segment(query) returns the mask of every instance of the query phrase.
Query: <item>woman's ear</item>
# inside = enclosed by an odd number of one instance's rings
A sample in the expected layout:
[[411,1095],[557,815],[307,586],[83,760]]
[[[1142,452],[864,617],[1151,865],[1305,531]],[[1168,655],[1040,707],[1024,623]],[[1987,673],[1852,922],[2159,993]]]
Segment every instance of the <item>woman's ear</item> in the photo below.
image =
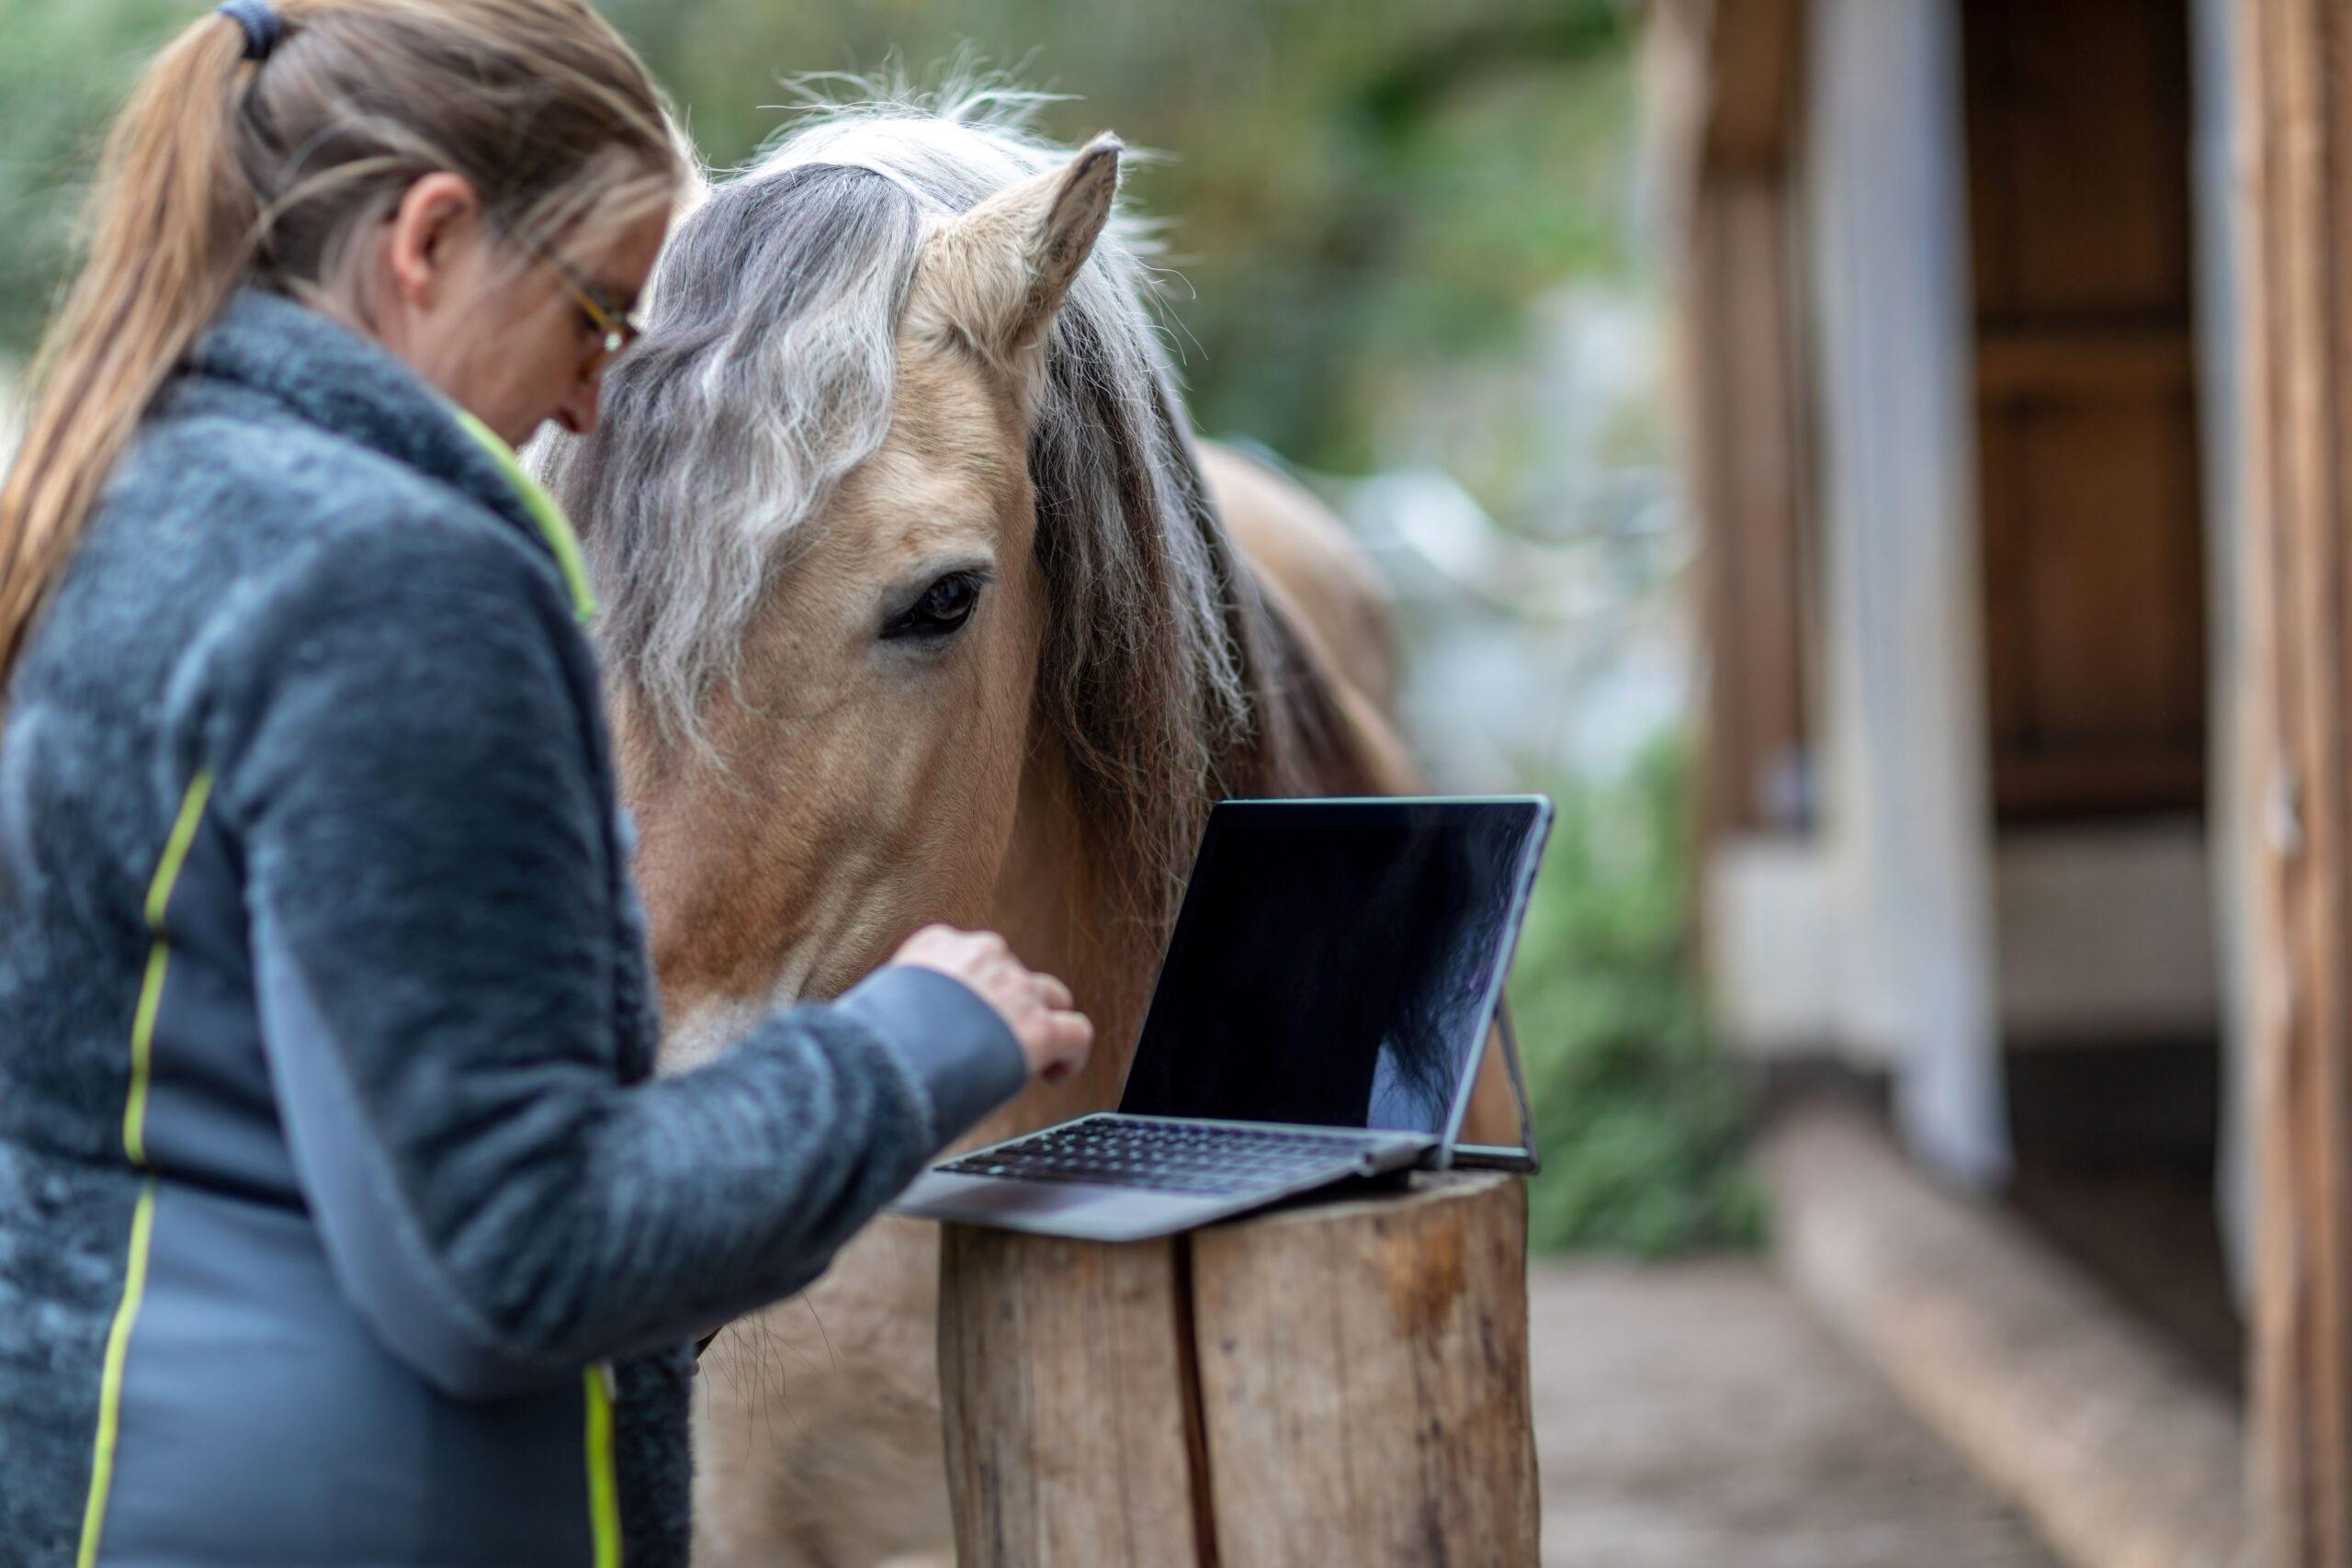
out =
[[472,185],[460,175],[444,171],[424,175],[409,186],[390,216],[386,254],[386,272],[400,300],[412,309],[431,309],[446,298],[454,264],[468,247],[481,243],[483,209]]

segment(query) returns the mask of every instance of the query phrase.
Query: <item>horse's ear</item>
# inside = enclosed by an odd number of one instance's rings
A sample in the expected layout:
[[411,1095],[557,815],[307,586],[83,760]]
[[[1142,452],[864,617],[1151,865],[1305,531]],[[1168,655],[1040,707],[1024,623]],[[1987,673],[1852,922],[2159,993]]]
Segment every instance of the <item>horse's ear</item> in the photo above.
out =
[[[682,173],[679,185],[673,197],[668,237],[673,241],[679,231],[709,198],[713,190],[707,164],[683,119],[665,110],[664,124]],[[659,260],[638,302],[640,314],[650,313],[661,287],[664,269]],[[664,240],[663,259],[669,254],[669,240]]]
[[909,300],[907,320],[912,328],[960,339],[989,360],[1004,362],[1038,341],[1112,213],[1122,145],[1114,136],[1097,136],[1069,164],[1012,186],[937,229],[924,248]]
[[666,109],[663,117],[668,136],[684,175],[674,199],[672,215],[673,231],[694,214],[710,196],[712,188],[707,164],[684,119]]

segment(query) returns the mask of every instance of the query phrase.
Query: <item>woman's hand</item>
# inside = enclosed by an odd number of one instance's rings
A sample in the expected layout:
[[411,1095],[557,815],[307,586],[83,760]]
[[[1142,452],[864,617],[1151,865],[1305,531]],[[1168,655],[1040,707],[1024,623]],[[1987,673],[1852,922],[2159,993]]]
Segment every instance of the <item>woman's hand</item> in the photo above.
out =
[[1033,1076],[1048,1083],[1058,1082],[1084,1065],[1095,1033],[1089,1019],[1076,1010],[1069,987],[1055,976],[1029,970],[1012,953],[1003,938],[990,931],[963,931],[945,925],[931,925],[917,931],[895,954],[891,963],[932,969],[965,984],[1001,1016],[1017,1039]]

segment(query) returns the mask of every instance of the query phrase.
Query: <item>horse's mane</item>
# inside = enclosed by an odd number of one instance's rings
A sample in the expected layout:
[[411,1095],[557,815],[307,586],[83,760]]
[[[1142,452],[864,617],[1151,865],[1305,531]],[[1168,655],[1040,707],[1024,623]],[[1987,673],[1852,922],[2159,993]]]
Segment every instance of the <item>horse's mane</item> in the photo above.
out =
[[[768,572],[842,478],[882,446],[894,404],[897,326],[928,220],[956,212],[1070,155],[1026,128],[1037,97],[988,85],[922,96],[899,90],[814,108],[746,168],[715,185],[679,226],[655,274],[647,338],[608,374],[601,430],[537,455],[550,487],[580,525],[604,606],[597,633],[615,687],[662,745],[701,745],[697,716],[713,690],[734,678],[742,638]],[[1037,504],[1036,548],[1050,605],[1035,711],[1066,750],[1082,810],[1140,918],[1168,919],[1207,807],[1221,795],[1274,795],[1360,785],[1346,729],[1296,639],[1267,609],[1208,501],[1178,387],[1149,310],[1156,284],[1141,224],[1116,216],[1069,290],[1051,333],[1029,462]]]

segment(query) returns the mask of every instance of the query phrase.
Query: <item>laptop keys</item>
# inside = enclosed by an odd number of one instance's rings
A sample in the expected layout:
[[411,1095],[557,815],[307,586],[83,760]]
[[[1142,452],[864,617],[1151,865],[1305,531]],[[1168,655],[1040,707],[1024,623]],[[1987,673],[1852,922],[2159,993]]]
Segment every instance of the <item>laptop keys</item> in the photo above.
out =
[[1355,1162],[1363,1145],[1347,1136],[1230,1127],[1096,1120],[1063,1125],[951,1161],[938,1168],[949,1173],[1033,1180],[1088,1182],[1193,1194],[1214,1194],[1283,1184],[1300,1177],[1347,1168]]

